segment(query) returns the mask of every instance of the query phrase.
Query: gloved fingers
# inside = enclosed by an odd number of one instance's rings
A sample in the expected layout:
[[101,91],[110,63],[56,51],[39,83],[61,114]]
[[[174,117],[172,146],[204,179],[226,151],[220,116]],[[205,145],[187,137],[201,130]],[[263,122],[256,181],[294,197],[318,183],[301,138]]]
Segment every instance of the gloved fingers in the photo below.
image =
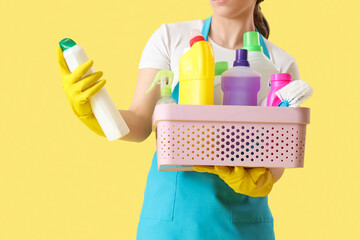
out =
[[266,168],[262,167],[256,167],[254,168],[247,168],[246,170],[253,181],[255,183],[257,183],[258,179],[268,171],[270,171]]
[[215,171],[216,171],[219,176],[228,175],[233,171],[233,168],[232,167],[224,166],[214,166]]
[[67,65],[65,60],[63,56],[63,52],[60,46],[58,46],[56,53],[57,60],[60,70],[62,76],[70,74],[70,72]]
[[70,79],[69,84],[73,84],[79,81],[90,69],[93,65],[93,61],[91,60],[89,60],[84,63],[78,66],[70,75],[71,76]]
[[238,166],[234,166],[236,167],[230,168],[230,173],[221,175],[220,176],[226,183],[236,191],[235,189],[239,188],[243,182],[245,177],[246,177],[247,173],[244,169],[245,168]]
[[249,196],[253,196],[251,193],[255,190],[257,186],[256,185],[252,180],[250,176],[249,175],[245,169],[243,172],[243,174],[241,180],[242,181],[238,180],[238,189],[239,193],[241,193]]
[[85,90],[90,87],[98,81],[103,75],[104,74],[100,71],[98,72],[96,72],[80,80],[74,84],[74,88],[78,91],[80,92]]
[[193,168],[195,171],[200,172],[206,172],[216,174],[216,170],[215,170],[214,166],[210,166],[198,165],[194,165]]
[[274,182],[273,180],[273,176],[270,170],[260,177],[256,185],[256,188],[251,192],[250,196],[255,197],[264,197],[268,195],[271,191],[273,187]]
[[244,175],[246,173],[246,169],[244,167],[240,166],[235,166],[234,169],[234,174],[239,175]]
[[97,82],[93,85],[82,92],[80,95],[82,99],[87,99],[87,100],[94,95],[105,85],[106,81],[107,80],[103,79]]
[[[265,168],[246,168],[238,166],[233,167],[235,168],[229,168],[231,173],[227,174],[219,175],[219,177],[223,179],[235,192],[253,197],[261,197],[265,196],[269,194],[272,188],[273,184],[273,179],[271,171]],[[214,167],[218,169],[217,173],[225,172],[225,168]]]

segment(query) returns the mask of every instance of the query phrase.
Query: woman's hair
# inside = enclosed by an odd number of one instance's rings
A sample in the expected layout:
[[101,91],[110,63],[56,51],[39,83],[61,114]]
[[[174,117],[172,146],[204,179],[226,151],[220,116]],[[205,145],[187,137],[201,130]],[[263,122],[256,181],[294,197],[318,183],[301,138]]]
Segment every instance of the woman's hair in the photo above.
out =
[[268,39],[270,31],[269,25],[267,21],[261,11],[259,4],[265,0],[257,0],[256,3],[254,11],[254,22],[255,26],[260,34],[261,34],[267,39]]

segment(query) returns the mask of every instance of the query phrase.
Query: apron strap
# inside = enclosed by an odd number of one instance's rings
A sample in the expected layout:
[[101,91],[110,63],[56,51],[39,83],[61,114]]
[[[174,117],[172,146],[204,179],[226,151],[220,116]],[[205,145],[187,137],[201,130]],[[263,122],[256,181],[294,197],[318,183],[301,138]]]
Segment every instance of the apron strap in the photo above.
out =
[[178,105],[179,99],[179,83],[178,81],[172,92],[172,97],[177,103]]
[[[270,57],[267,46],[266,45],[263,37],[259,32],[259,36],[260,44],[262,47],[264,55],[268,57],[270,60]],[[258,32],[257,28],[255,26],[255,30]]]
[[202,32],[202,34],[205,39],[206,42],[208,39],[209,32],[212,19],[212,16],[208,17],[210,18],[205,19],[202,29],[201,34]]

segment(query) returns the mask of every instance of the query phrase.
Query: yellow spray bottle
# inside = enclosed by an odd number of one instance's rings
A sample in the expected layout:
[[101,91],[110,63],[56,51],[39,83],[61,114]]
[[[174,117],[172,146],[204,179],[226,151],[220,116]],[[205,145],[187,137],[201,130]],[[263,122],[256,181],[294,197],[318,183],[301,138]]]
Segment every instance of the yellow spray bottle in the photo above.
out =
[[211,43],[207,42],[199,31],[198,33],[192,33],[193,37],[190,41],[191,48],[180,58],[179,63],[179,104],[206,105],[213,105],[214,101],[214,89],[215,67],[215,63],[213,49]]

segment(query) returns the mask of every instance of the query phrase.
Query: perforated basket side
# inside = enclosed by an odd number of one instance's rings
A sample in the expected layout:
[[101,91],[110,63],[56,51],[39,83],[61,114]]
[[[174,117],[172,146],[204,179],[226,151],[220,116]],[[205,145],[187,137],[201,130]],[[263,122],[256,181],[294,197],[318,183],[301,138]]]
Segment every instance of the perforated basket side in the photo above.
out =
[[174,121],[159,121],[157,127],[157,141],[158,161],[159,165],[215,165],[244,166],[253,167],[257,166],[272,167],[303,167],[306,132],[306,124],[246,123],[237,123]]

